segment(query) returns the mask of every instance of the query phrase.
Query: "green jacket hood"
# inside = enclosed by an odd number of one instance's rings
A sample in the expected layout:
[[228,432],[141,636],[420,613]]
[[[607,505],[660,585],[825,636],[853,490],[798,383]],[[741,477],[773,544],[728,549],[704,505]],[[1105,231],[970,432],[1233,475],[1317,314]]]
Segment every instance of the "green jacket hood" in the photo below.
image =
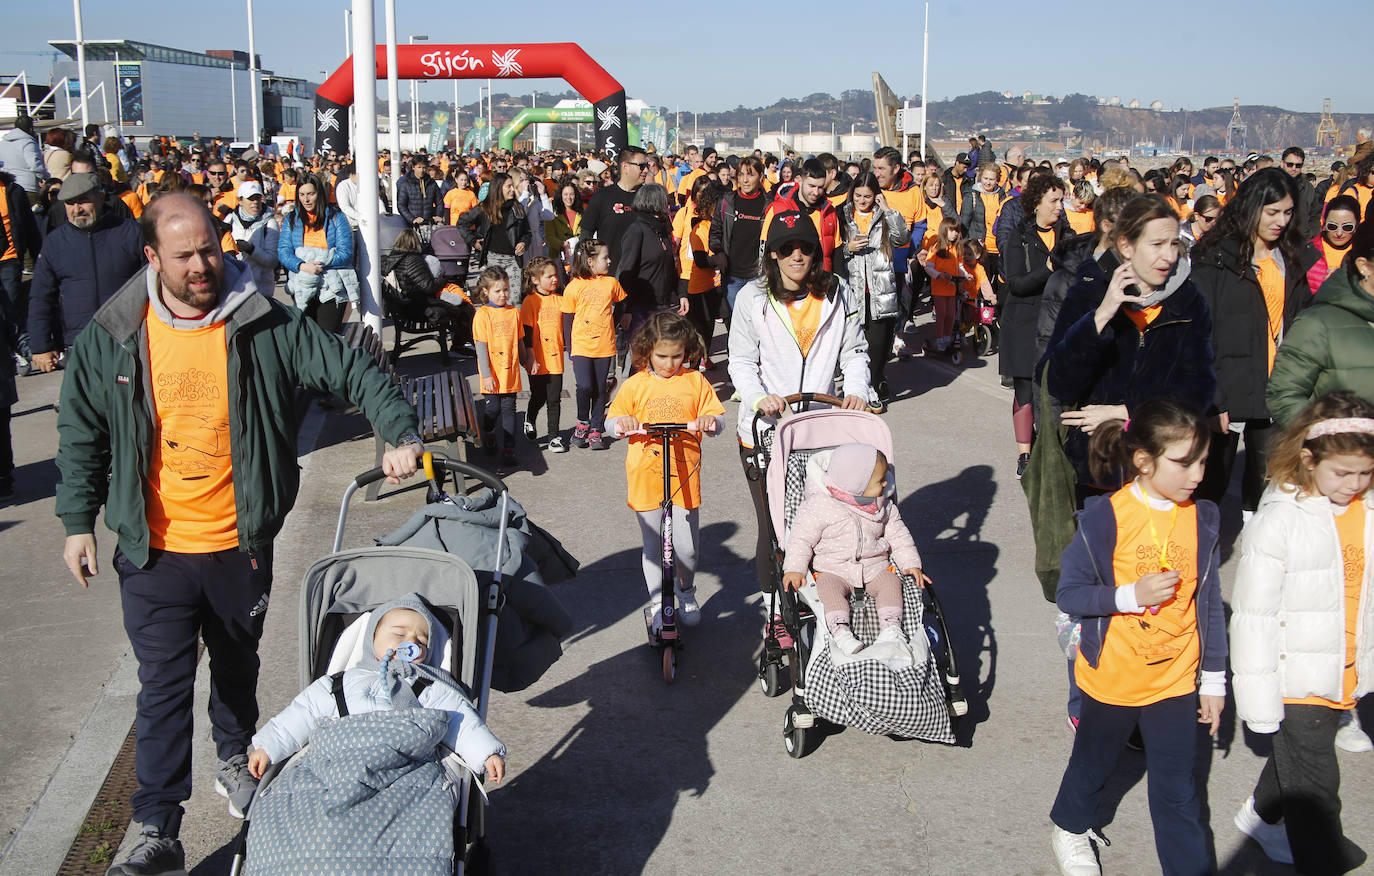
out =
[[[149,284],[153,279],[151,266],[146,266],[131,277],[92,317],[92,321],[103,328],[118,342],[122,344],[136,336],[145,320],[149,303]],[[251,271],[235,259],[225,259],[225,272],[223,300],[232,300],[237,304],[227,319],[233,325],[241,326],[266,315],[270,310],[268,299],[257,293]],[[243,295],[248,291],[254,292],[251,296]]]
[[1334,306],[1348,311],[1363,320],[1374,321],[1374,298],[1356,286],[1343,266],[1332,272],[1323,283],[1315,296],[1314,304]]

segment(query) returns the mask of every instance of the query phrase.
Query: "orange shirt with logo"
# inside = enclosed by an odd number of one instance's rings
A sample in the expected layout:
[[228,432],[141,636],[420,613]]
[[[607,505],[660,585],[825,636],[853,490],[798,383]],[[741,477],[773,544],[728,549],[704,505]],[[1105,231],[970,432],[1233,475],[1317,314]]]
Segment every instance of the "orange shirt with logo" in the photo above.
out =
[[521,311],[509,306],[485,305],[477,309],[472,327],[474,341],[486,344],[488,364],[494,385],[492,392],[497,395],[519,392],[522,388],[519,350]]
[[684,241],[680,253],[684,273],[688,282],[687,290],[689,294],[701,294],[719,285],[719,273],[714,270],[700,267],[695,261],[694,252],[699,251],[709,253],[709,239],[711,220],[703,219],[692,223],[691,228]]
[[1190,501],[1164,511],[1150,506],[1135,484],[1122,488],[1110,497],[1117,524],[1117,539],[1113,559],[1113,574],[1118,586],[1132,587],[1140,577],[1161,571],[1163,546],[1167,544],[1167,568],[1180,572],[1180,581],[1174,596],[1161,605],[1157,613],[1111,615],[1096,668],[1090,666],[1080,651],[1075,661],[1075,678],[1081,690],[1101,703],[1123,706],[1142,706],[1196,691],[1201,642],[1197,630],[1196,604],[1198,539],[1196,506]]
[[[699,371],[681,368],[674,377],[664,378],[648,370],[638,372],[627,380],[611,403],[607,413],[608,418],[629,415],[644,423],[689,423],[703,416],[721,416],[725,411],[713,387]],[[659,507],[663,488],[662,438],[648,435],[633,435],[628,438],[626,465],[628,492],[627,504],[635,511],[649,511]],[[697,435],[676,436],[671,440],[673,504],[689,510],[700,506],[700,439]]]
[[1341,548],[1344,568],[1345,610],[1345,639],[1342,699],[1338,702],[1316,696],[1297,699],[1284,698],[1285,704],[1301,704],[1320,705],[1348,711],[1356,706],[1354,693],[1358,680],[1355,661],[1361,599],[1365,572],[1365,538],[1367,513],[1361,497],[1350,502],[1345,511],[1335,516],[1335,524]]
[[808,295],[800,300],[786,303],[787,310],[794,336],[804,357],[808,355],[818,330],[822,311],[822,299],[815,296]]
[[206,553],[234,548],[238,546],[237,523],[230,443],[226,332],[224,322],[196,329],[172,329],[150,309],[145,320],[157,440],[149,465],[145,500],[151,547],[181,553]]
[[530,328],[533,336],[532,352],[537,374],[563,374],[565,369],[562,324],[562,295],[535,293],[522,299],[520,310],[520,326]]
[[617,353],[613,310],[614,304],[625,299],[626,293],[614,277],[604,275],[590,279],[574,278],[568,283],[563,295],[562,312],[574,314],[569,355],[596,358],[614,357]]

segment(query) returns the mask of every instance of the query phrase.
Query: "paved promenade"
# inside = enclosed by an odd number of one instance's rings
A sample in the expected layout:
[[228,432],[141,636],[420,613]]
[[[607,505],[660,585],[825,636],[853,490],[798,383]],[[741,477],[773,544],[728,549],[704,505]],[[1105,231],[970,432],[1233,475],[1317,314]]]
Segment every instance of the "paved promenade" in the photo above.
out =
[[[896,435],[899,503],[945,603],[972,707],[957,747],[840,732],[802,761],[787,757],[780,734],[787,699],[765,699],[753,675],[763,609],[753,584],[752,555],[756,524],[731,434],[706,442],[700,585],[705,620],[688,634],[675,686],[662,683],[657,655],[644,644],[638,529],[624,502],[624,448],[543,457],[522,442],[522,468],[507,479],[514,497],[582,562],[581,574],[556,591],[577,620],[561,661],[526,692],[494,695],[489,722],[511,751],[507,781],[492,793],[490,829],[494,868],[501,873],[1053,873],[1048,812],[1072,744],[1065,720],[1065,667],[1054,638],[1054,609],[1039,595],[1024,497],[1015,478],[1009,395],[998,380],[995,359],[958,368],[919,358],[889,368],[897,398],[885,418]],[[61,563],[62,530],[53,513],[56,396],[61,374],[22,378],[14,425],[20,497],[0,509],[0,642],[0,814],[1,874],[55,872],[132,722],[137,676],[121,624],[111,533],[100,529],[100,574],[87,592],[74,585]],[[296,690],[298,584],[307,565],[329,551],[339,499],[351,476],[372,466],[371,433],[360,417],[303,407],[301,497],[277,543],[276,580],[264,641],[260,699],[265,719],[288,703]],[[1292,873],[1268,862],[1230,823],[1260,771],[1263,740],[1247,735],[1228,706],[1217,745],[1204,747],[1198,765],[1220,870],[1229,873]],[[1158,873],[1147,811],[1143,755],[1127,752],[1104,804],[1105,873]],[[213,791],[213,752],[204,711],[208,673],[203,665],[197,710],[195,790],[182,831],[193,873],[223,874],[237,825]],[[1347,832],[1374,850],[1374,754],[1341,754]],[[414,489],[353,507],[347,546],[390,531],[421,505],[423,493]],[[1222,578],[1227,596],[1238,556],[1228,549]],[[563,422],[575,419],[567,398]]]

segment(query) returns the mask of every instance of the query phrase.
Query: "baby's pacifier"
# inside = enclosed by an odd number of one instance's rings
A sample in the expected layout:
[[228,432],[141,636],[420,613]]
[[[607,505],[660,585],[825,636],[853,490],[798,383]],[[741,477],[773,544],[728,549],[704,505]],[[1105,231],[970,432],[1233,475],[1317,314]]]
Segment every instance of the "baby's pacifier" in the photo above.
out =
[[418,660],[421,654],[421,647],[415,643],[406,641],[400,644],[395,651],[395,655],[397,659],[405,663],[409,663]]

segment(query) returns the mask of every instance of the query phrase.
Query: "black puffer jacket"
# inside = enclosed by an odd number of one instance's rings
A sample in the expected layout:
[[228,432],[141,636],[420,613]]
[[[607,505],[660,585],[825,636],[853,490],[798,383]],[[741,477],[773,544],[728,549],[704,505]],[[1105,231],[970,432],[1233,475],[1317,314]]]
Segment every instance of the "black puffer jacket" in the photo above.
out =
[[671,242],[671,233],[660,219],[643,213],[635,213],[621,240],[620,255],[616,268],[616,278],[626,293],[626,306],[633,311],[647,311],[655,308],[676,305],[677,275],[674,249]]
[[427,176],[417,178],[414,173],[408,173],[397,181],[397,211],[409,226],[418,218],[428,222],[442,216],[442,196],[439,184]]
[[431,271],[423,255],[415,252],[393,252],[388,254],[383,263],[383,275],[395,272],[398,290],[406,300],[428,303],[434,299],[447,282],[445,278],[435,276]]
[[[1265,398],[1269,374],[1268,351],[1269,318],[1262,290],[1253,265],[1239,265],[1239,243],[1228,238],[1199,254],[1193,265],[1192,279],[1214,317],[1212,343],[1217,381],[1214,403],[1215,412],[1226,412],[1234,420],[1271,418]],[[1318,257],[1315,248],[1305,242],[1297,255],[1297,265],[1285,264],[1285,291],[1282,332],[1286,333],[1298,313],[1313,297],[1306,282],[1306,274]]]
[[[1046,354],[1048,388],[1053,399],[1067,409],[1094,404],[1124,404],[1129,412],[1151,398],[1170,397],[1203,412],[1209,408],[1216,386],[1211,345],[1212,321],[1207,307],[1188,275],[1169,281],[1178,287],[1162,304],[1160,314],[1141,332],[1129,317],[1118,310],[1099,335],[1094,317],[1119,262],[1110,249],[1097,260],[1084,260],[1063,303]],[[1071,429],[1064,448],[1082,483],[1093,483],[1087,464],[1088,436],[1080,429]]]
[[[499,226],[493,224],[480,204],[472,208],[459,217],[457,225],[460,233],[472,249],[480,242],[483,254],[492,252],[492,238],[495,233],[504,233],[509,243],[509,252],[514,252],[514,247],[523,242],[528,250],[532,237],[532,233],[524,209],[513,199],[504,206]],[[508,251],[499,246],[496,251]]]
[[1037,324],[1036,343],[1037,358],[1043,357],[1055,328],[1060,311],[1069,290],[1078,279],[1079,269],[1090,259],[1096,244],[1096,236],[1092,234],[1083,234],[1067,238],[1058,243],[1050,256],[1055,269],[1046,283],[1041,301]]

